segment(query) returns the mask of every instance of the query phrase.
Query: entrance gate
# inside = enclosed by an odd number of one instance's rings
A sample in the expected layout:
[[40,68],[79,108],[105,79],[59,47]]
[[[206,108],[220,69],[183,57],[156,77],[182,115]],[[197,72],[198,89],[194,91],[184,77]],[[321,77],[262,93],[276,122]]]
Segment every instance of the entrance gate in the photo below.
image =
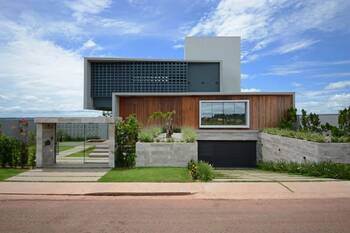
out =
[[[100,117],[92,118],[78,118],[74,117],[70,118],[52,118],[36,118],[35,121],[37,129],[37,140],[36,161],[37,167],[65,167],[69,168],[74,167],[114,167],[114,122],[113,118]],[[91,133],[91,126],[96,124],[105,125],[106,135],[105,140],[99,139]],[[73,132],[68,132],[61,126],[65,126],[71,130],[75,130],[76,136]]]

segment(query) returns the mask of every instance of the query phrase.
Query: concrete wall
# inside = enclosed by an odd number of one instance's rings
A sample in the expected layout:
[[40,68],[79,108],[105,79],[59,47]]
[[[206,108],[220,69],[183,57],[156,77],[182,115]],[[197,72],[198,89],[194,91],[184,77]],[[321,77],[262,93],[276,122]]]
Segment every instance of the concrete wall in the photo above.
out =
[[263,133],[259,133],[258,149],[259,157],[264,161],[276,161],[281,160],[292,161],[301,163],[305,161],[321,162],[322,161],[332,161],[338,163],[346,163],[350,164],[350,143],[319,143],[302,140]]
[[216,140],[220,141],[224,140],[225,141],[254,141],[258,140],[258,137],[259,131],[257,130],[216,130],[208,129],[210,130],[197,130],[198,138],[198,140]]
[[[0,118],[0,126],[1,124],[0,132],[5,135],[19,139],[21,138],[19,127],[20,126],[19,122],[22,118]],[[104,139],[108,139],[108,132],[107,128],[108,128],[107,124],[92,123],[88,124],[85,124],[85,134],[87,138],[92,137],[98,137]],[[84,138],[84,129],[83,124],[77,123],[73,124],[65,123],[57,124],[57,131],[61,131],[63,134],[68,135],[72,137],[79,137]],[[36,131],[34,122],[34,118],[23,118],[28,121],[28,132],[35,135]]]
[[187,166],[188,161],[192,159],[197,161],[198,157],[198,152],[197,143],[147,143],[137,142],[136,145],[136,167],[161,166],[179,167],[183,167]]
[[186,37],[185,42],[185,46],[184,50],[185,54],[185,60],[221,60],[222,62],[221,74],[220,87],[221,92],[240,92],[240,37]]

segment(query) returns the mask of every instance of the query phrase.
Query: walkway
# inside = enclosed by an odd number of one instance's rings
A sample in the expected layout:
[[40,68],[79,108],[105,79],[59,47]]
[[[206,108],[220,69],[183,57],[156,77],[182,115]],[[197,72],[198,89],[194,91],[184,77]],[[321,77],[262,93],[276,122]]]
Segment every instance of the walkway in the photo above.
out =
[[109,169],[103,168],[88,168],[84,169],[80,168],[72,169],[61,169],[54,168],[50,169],[35,169],[25,172],[21,173],[16,176],[8,178],[7,181],[26,182],[96,182],[101,177],[109,171]]
[[177,198],[204,199],[303,199],[350,198],[350,181],[333,181],[329,182],[325,182],[260,182],[214,183],[49,183],[39,182],[35,183],[31,182],[0,182],[0,198],[4,195],[94,195],[123,195],[135,196],[145,195],[143,196],[156,195],[173,196],[179,194],[185,194]]

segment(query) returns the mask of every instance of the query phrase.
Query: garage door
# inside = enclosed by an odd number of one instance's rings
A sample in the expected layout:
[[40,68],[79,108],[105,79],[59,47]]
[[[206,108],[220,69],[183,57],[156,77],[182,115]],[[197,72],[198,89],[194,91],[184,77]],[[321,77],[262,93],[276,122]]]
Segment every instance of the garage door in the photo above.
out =
[[256,141],[198,141],[198,159],[204,161],[208,162],[215,167],[256,167]]

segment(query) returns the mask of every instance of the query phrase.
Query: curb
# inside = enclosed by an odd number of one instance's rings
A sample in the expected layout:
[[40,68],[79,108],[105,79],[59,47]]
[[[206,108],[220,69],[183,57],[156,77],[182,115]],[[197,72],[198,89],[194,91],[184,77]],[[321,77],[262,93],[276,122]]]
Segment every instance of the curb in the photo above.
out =
[[197,194],[194,192],[95,192],[93,193],[72,194],[64,194],[44,193],[0,193],[0,196],[10,195],[31,196],[185,196]]

